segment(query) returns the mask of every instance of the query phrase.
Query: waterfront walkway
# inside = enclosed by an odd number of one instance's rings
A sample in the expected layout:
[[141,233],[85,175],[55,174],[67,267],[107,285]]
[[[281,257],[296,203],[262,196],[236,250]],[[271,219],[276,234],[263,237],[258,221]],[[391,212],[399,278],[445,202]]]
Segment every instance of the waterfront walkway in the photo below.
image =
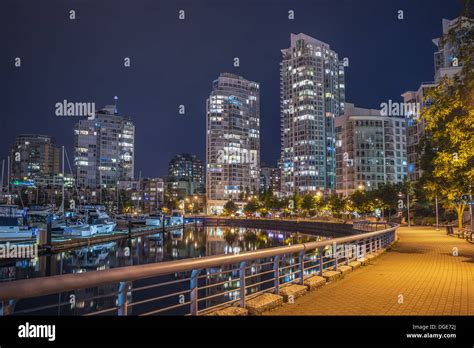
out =
[[[267,313],[267,315],[474,315],[474,245],[460,239],[447,236],[444,229],[437,231],[433,228],[423,227],[402,227],[398,229],[399,242],[369,264],[346,275],[344,279],[327,284],[322,288],[311,292],[289,304]],[[453,256],[453,248],[457,248],[458,256]]]

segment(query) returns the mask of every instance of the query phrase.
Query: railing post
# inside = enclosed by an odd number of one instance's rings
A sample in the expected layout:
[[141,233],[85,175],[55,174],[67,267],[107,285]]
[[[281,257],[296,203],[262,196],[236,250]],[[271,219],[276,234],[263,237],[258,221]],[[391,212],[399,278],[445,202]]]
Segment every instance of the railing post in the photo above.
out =
[[240,306],[241,308],[245,308],[246,304],[245,297],[246,284],[245,279],[246,261],[242,261],[239,266],[240,289]]
[[323,252],[324,248],[323,247],[319,247],[321,248],[318,248],[319,260],[319,275],[322,276],[323,270]]
[[366,239],[363,239],[363,250],[362,257],[365,258],[366,256]]
[[274,266],[273,264],[274,272],[274,285],[275,289],[274,291],[277,296],[279,293],[279,285],[280,271],[279,267],[280,255],[278,255],[274,257]]
[[304,283],[304,254],[305,254],[304,250],[299,253],[300,273],[301,272],[300,276],[300,280],[299,282],[302,286]]
[[349,263],[349,246],[346,244],[344,244],[345,257],[346,261],[346,265],[350,264]]
[[118,316],[127,316],[128,312],[128,305],[127,294],[130,288],[131,284],[130,282],[120,282],[119,285],[117,302],[118,308]]
[[198,312],[198,275],[200,274],[201,270],[194,270],[191,272],[190,283],[190,288],[191,292],[190,293],[191,311],[191,315],[196,316]]
[[333,250],[332,255],[334,259],[334,269],[336,272],[338,264],[337,256],[338,258],[337,248],[337,244],[335,241],[333,244]]
[[1,303],[2,306],[0,308],[0,316],[4,316],[13,314],[15,304],[15,300],[3,300]]

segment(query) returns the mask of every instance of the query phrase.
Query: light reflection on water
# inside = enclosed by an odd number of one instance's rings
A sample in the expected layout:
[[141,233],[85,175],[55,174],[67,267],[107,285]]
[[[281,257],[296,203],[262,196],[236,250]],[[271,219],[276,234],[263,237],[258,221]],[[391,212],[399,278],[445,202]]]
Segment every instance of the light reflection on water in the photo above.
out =
[[171,232],[145,236],[86,247],[82,247],[52,255],[44,255],[35,259],[12,262],[3,262],[0,266],[0,280],[4,281],[40,277],[63,274],[88,272],[98,270],[182,259],[225,254],[231,254],[267,248],[319,240],[325,237],[303,234],[295,232],[238,227],[189,227]]
[[[76,249],[56,254],[40,256],[39,258],[0,264],[0,280],[5,281],[50,276],[62,274],[89,272],[113,268],[175,260],[225,254],[231,254],[279,246],[296,244],[330,238],[326,236],[320,236],[274,230],[233,227],[187,227],[183,230],[140,237]],[[21,299],[15,306],[15,315],[37,308],[45,308],[29,313],[35,315],[83,315],[106,309],[113,309],[105,315],[116,315],[117,297],[117,284],[105,284],[94,288],[73,290],[41,297]],[[152,297],[161,296],[170,293],[177,294],[159,301],[143,304],[129,309],[129,316],[177,305],[181,298],[189,303],[189,273],[182,272],[159,277],[137,280],[132,283],[132,289],[183,279],[183,281],[169,286],[128,293],[129,303],[139,302]],[[239,271],[227,265],[222,267],[209,268],[207,277],[200,279],[200,286],[215,284],[219,286],[200,290],[199,297],[206,295],[223,294],[199,303],[199,309],[209,308],[217,304],[237,298],[239,294],[239,281],[234,279]],[[162,315],[186,315],[189,306],[158,313]],[[253,278],[251,284],[266,280],[270,274]],[[261,290],[263,285],[247,288],[249,293]],[[286,281],[293,279],[296,275],[284,275]],[[253,265],[249,271],[253,274],[258,270]],[[218,273],[227,270],[232,272],[224,274]]]

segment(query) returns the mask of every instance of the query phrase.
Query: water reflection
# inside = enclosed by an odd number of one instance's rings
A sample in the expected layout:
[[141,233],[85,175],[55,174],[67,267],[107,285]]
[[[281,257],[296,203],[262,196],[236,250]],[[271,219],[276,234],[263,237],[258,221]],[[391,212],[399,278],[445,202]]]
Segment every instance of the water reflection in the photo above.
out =
[[[214,255],[239,253],[247,251],[320,240],[328,237],[309,235],[293,232],[234,227],[208,227],[190,227],[180,230],[135,238],[75,249],[55,254],[41,256],[35,259],[22,260],[0,264],[0,280],[4,281],[49,276],[63,274],[88,272],[113,268]],[[89,289],[81,289],[41,299],[41,303],[58,303],[71,302],[64,306],[58,306],[53,310],[60,314],[83,314],[103,309],[116,307],[117,283]],[[201,280],[207,285],[215,284],[218,286],[204,289],[206,295],[224,291],[223,297],[214,297],[202,303],[207,308],[222,301],[231,300],[238,297],[239,281],[235,279],[239,271],[229,266],[215,268],[208,269],[208,277]],[[190,275],[182,273],[167,276],[162,279],[148,279],[134,282],[134,287],[176,279],[184,279]],[[32,299],[21,300],[17,309],[27,309],[39,305]],[[247,273],[254,274],[263,270],[262,266],[255,264],[250,267]],[[258,276],[250,280],[249,284],[259,284],[267,278]],[[133,293],[134,301],[146,298],[149,294]],[[248,287],[249,294],[262,288],[262,287]],[[144,310],[153,310],[152,304],[148,304]],[[185,283],[182,290],[188,289],[189,284]],[[173,290],[180,289],[181,285],[175,285]],[[43,314],[55,314],[48,311]],[[130,314],[136,311],[134,307]],[[186,301],[190,300],[186,294]]]
[[78,248],[61,253],[41,256],[35,259],[21,260],[14,262],[4,262],[0,266],[0,277],[1,281],[74,273],[79,273],[112,268],[174,260],[224,254],[231,254],[285,245],[291,245],[304,242],[319,240],[321,237],[292,232],[234,227],[190,227],[183,230],[178,230],[163,234],[157,234],[91,246]]

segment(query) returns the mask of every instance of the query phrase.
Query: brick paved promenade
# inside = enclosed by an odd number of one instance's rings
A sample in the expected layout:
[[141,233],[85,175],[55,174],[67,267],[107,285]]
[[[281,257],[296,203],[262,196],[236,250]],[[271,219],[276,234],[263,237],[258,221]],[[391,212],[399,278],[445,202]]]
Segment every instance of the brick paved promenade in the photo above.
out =
[[[460,239],[446,236],[444,229],[436,232],[433,228],[418,227],[412,228],[403,227],[398,229],[399,241],[393,248],[371,262],[371,264],[348,274],[344,279],[327,284],[322,288],[311,292],[289,304],[267,313],[267,315],[474,315],[474,245]],[[459,256],[453,256],[453,250],[456,246]],[[403,304],[398,303],[399,295],[403,295]]]

